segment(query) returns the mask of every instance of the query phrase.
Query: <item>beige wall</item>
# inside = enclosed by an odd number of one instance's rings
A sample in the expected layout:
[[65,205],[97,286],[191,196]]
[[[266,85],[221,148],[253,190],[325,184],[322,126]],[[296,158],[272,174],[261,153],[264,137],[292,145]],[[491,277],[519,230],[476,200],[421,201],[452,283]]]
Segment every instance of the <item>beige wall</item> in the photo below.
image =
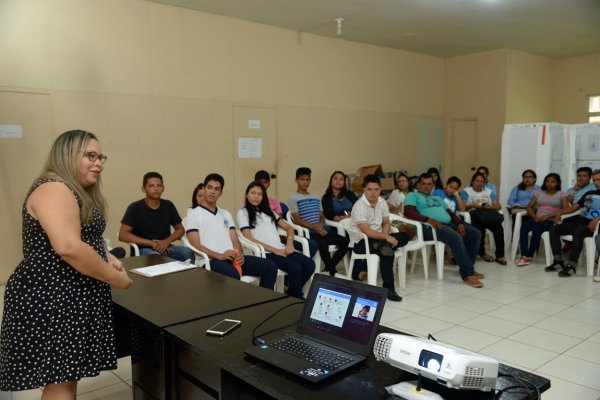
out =
[[509,50],[508,57],[507,98],[506,123],[522,123],[552,121],[552,100],[553,70],[554,60],[539,56],[514,50]]
[[141,197],[141,177],[147,170],[158,170],[165,176],[165,197],[173,200],[183,215],[194,187],[208,172],[221,172],[227,181],[221,205],[234,211],[243,199],[233,197],[233,186],[245,185],[234,174],[235,148],[232,117],[234,106],[266,106],[276,110],[278,191],[273,194],[284,200],[294,190],[293,175],[297,166],[306,165],[313,169],[313,192],[321,194],[333,169],[354,172],[360,165],[382,163],[385,169],[414,169],[416,162],[419,115],[444,116],[444,59],[316,36],[138,0],[0,0],[0,124],[23,124],[24,140],[0,140],[0,182],[3,202],[0,230],[0,282],[4,282],[20,259],[21,207],[25,192],[40,169],[53,138],[65,130],[77,128],[90,130],[100,137],[103,152],[110,156],[102,179],[110,207],[107,237],[115,241],[120,218],[127,204]]
[[[509,50],[499,50],[446,59],[446,128],[445,163],[449,165],[449,173],[454,173],[450,164],[452,143],[452,119],[475,119],[477,127],[476,147],[476,155],[473,160],[475,165],[486,165],[490,170],[490,180],[498,185],[500,166],[500,154],[501,136],[506,117],[507,103],[507,92],[508,60]],[[468,178],[463,175],[461,178]]]
[[552,95],[554,120],[565,123],[584,123],[588,121],[587,117],[588,95],[600,95],[600,53],[554,61],[553,75],[553,91]]

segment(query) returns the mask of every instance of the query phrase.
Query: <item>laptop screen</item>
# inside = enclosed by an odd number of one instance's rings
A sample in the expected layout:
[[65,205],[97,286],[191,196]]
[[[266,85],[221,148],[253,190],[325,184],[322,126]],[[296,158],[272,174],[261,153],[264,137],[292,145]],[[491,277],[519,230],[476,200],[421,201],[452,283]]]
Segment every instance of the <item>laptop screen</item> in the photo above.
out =
[[387,296],[387,289],[352,281],[316,274],[313,279],[312,285],[298,325],[298,332],[322,342],[364,355],[368,355],[372,348],[373,342]]

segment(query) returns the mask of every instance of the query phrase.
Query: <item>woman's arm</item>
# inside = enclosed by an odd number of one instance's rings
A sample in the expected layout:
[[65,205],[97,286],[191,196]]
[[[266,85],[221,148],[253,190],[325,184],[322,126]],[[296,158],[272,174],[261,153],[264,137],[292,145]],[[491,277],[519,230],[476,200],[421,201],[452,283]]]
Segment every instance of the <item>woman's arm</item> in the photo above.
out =
[[63,260],[80,273],[106,283],[116,288],[126,289],[133,283],[125,270],[116,268],[103,260],[97,252],[89,245],[81,240],[81,227],[80,210],[75,197],[68,187],[60,182],[49,182],[38,187],[30,196],[27,202],[27,208],[31,215],[38,220],[47,235],[54,250]]

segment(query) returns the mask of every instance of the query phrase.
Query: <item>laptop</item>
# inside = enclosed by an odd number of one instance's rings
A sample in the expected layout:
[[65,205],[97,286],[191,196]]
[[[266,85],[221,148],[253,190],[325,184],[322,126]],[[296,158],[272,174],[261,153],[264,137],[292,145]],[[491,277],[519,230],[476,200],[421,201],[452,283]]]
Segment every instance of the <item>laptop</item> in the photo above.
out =
[[295,332],[289,333],[267,343],[246,349],[245,353],[311,382],[320,382],[366,360],[372,350],[377,330],[387,296],[387,289],[358,282],[341,279],[322,274],[315,274]]

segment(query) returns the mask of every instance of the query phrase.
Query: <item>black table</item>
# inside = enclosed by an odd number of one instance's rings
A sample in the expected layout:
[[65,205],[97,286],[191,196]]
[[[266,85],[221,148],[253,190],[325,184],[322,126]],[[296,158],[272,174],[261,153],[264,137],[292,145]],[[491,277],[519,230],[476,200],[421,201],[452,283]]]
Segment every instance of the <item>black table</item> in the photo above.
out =
[[[297,301],[288,299],[242,309],[180,325],[166,328],[166,337],[172,344],[174,353],[172,378],[173,398],[180,399],[216,398],[221,400],[234,399],[324,399],[365,400],[390,398],[384,387],[406,380],[416,380],[416,376],[376,360],[371,354],[366,363],[317,385],[308,382],[244,354],[243,350],[251,346],[251,332],[257,324],[283,306]],[[302,305],[294,305],[284,310],[255,332],[263,339],[271,339],[282,334],[285,328],[267,335],[261,333],[293,323],[298,319]],[[424,378],[423,386],[442,395],[446,399],[496,399],[494,392],[471,391],[448,389]],[[240,319],[243,324],[224,338],[218,338],[204,334],[207,329],[224,318]],[[541,393],[551,387],[548,379],[513,368],[501,364],[501,370],[535,383]],[[515,384],[515,380],[500,377],[495,388],[502,389]],[[514,394],[505,394],[498,398],[504,400],[522,399],[524,394]],[[380,327],[378,332],[401,333],[389,328]]]
[[[169,399],[171,392],[169,374],[172,355],[170,344],[164,341],[163,328],[246,307],[287,298],[284,294],[250,285],[201,268],[194,269],[153,277],[147,277],[130,272],[134,284],[126,291],[114,290],[112,294],[113,298],[118,357],[131,355],[134,398]],[[157,254],[124,259],[123,262],[127,270],[173,261]]]

